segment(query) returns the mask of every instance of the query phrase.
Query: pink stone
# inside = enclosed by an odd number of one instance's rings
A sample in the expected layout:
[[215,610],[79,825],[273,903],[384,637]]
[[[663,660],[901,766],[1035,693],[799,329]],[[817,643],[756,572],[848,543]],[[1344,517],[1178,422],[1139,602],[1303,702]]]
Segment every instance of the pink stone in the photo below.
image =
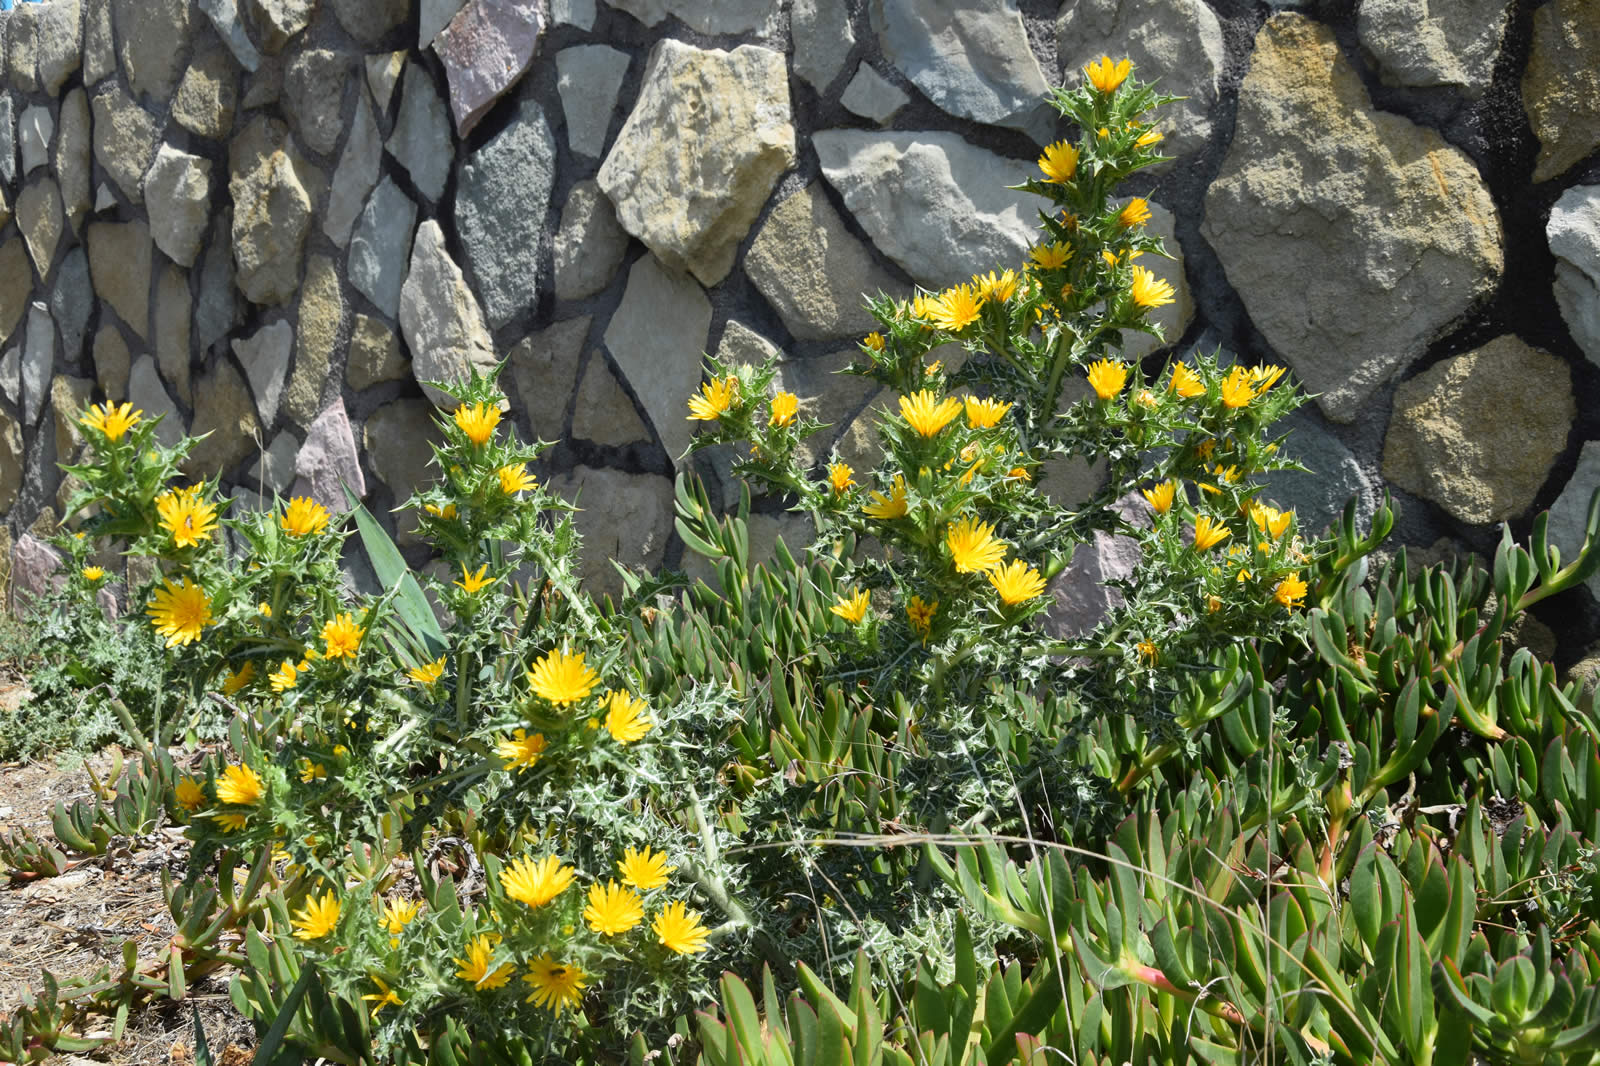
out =
[[333,513],[342,514],[350,510],[343,489],[346,484],[358,499],[364,497],[367,492],[349,419],[341,398],[328,406],[313,422],[295,460],[296,481],[290,496],[309,496]]
[[459,136],[466,137],[498,98],[507,92],[529,68],[543,25],[542,15],[534,0],[470,0],[435,39],[432,46],[444,65],[450,89],[450,104]]

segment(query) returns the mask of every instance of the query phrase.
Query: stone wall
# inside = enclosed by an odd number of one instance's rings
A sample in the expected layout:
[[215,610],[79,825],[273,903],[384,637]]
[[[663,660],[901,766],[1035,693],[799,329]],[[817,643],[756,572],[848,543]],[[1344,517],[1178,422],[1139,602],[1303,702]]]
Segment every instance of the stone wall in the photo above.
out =
[[[55,467],[83,447],[71,414],[91,399],[129,400],[176,430],[215,431],[194,462],[248,507],[275,492],[311,492],[337,508],[340,476],[384,514],[425,475],[433,397],[416,384],[510,357],[504,384],[522,432],[556,442],[539,476],[580,497],[593,574],[607,578],[606,554],[649,566],[680,561],[671,526],[671,477],[691,434],[684,406],[704,351],[753,359],[781,350],[784,383],[838,422],[829,444],[861,461],[874,397],[860,379],[833,377],[870,323],[859,294],[942,286],[1023,254],[1034,204],[1003,187],[1029,175],[1042,144],[1067,134],[1042,96],[1101,53],[1132,56],[1142,75],[1188,97],[1161,120],[1175,161],[1128,187],[1150,198],[1176,260],[1159,269],[1181,294],[1166,322],[1175,349],[1220,346],[1245,359],[1286,362],[1319,400],[1293,419],[1293,448],[1317,473],[1280,479],[1276,494],[1319,524],[1354,494],[1368,512],[1385,484],[1403,504],[1402,539],[1489,548],[1502,521],[1521,531],[1536,508],[1556,506],[1555,535],[1569,550],[1600,469],[1600,149],[1600,0],[1066,0],[788,0],[46,0],[0,17],[0,505],[10,536],[53,522],[65,490]],[[1057,470],[1053,489],[1080,493],[1095,470]],[[723,493],[725,456],[695,459]]]

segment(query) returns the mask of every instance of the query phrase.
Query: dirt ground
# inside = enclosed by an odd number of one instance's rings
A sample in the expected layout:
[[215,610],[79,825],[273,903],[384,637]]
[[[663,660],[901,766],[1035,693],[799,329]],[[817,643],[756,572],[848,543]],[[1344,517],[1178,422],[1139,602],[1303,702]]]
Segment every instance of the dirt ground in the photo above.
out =
[[[103,965],[119,967],[123,942],[131,939],[139,945],[141,957],[152,960],[174,931],[161,891],[162,867],[181,874],[188,852],[180,830],[166,829],[144,837],[115,839],[105,855],[82,860],[57,877],[30,880],[0,879],[0,1013],[10,1014],[24,989],[39,987],[42,969],[62,980],[93,974]],[[183,1004],[160,1000],[134,1013],[120,1042],[79,1057],[62,1055],[55,1061],[129,1064],[194,1063],[194,1010],[198,1009],[207,1043],[221,1062],[234,1066],[249,1063],[255,1041],[251,1025],[234,1010],[227,993],[227,974],[218,974],[192,987]],[[24,828],[53,843],[49,816],[58,800],[67,805],[91,795],[92,781],[81,760],[68,757],[59,765],[47,762],[0,765],[0,832],[12,834]],[[109,749],[90,758],[87,763],[102,776],[113,763]],[[110,1033],[111,1017],[88,1030]]]

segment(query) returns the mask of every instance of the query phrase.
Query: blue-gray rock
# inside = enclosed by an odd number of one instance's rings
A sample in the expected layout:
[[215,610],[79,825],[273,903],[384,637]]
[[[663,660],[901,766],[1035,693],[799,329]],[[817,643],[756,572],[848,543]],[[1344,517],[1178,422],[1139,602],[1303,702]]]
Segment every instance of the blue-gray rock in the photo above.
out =
[[570,47],[557,52],[558,88],[566,121],[568,145],[574,153],[590,158],[598,158],[603,152],[618,93],[630,61],[628,54],[599,44]]
[[1263,475],[1263,498],[1273,501],[1281,508],[1294,508],[1301,532],[1313,535],[1325,529],[1339,518],[1349,500],[1355,498],[1358,528],[1366,530],[1376,507],[1379,491],[1349,448],[1319,425],[1319,420],[1310,409],[1302,408],[1275,424],[1271,431],[1274,436],[1288,433],[1289,437],[1282,447],[1283,454],[1308,468],[1307,472],[1284,470]]
[[[1547,530],[1549,542],[1561,552],[1563,564],[1575,557],[1583,542],[1589,505],[1593,494],[1600,489],[1600,441],[1588,441],[1583,444],[1577,466],[1550,510]],[[1588,578],[1587,586],[1596,597],[1600,599],[1600,573]]]
[[430,201],[437,201],[444,189],[453,155],[448,113],[426,69],[416,62],[407,63],[401,86],[401,104],[393,131],[387,143],[388,152],[407,170],[418,190]]
[[359,89],[354,120],[337,168],[334,172],[329,199],[322,226],[323,230],[336,245],[343,247],[349,240],[352,228],[365,200],[378,180],[382,151],[382,140],[366,92]]
[[523,100],[507,127],[462,163],[456,188],[455,217],[465,255],[478,281],[478,290],[491,325],[497,328],[536,304],[539,248],[555,176],[556,144],[543,112],[535,100]]
[[655,26],[672,15],[699,33],[710,35],[742,34],[761,27],[777,5],[777,0],[606,0],[610,6],[630,14],[648,26]]
[[436,37],[432,45],[445,70],[450,96],[450,104],[458,135],[466,137],[500,97],[510,90],[529,68],[544,24],[541,6],[522,0],[471,0]]
[[421,0],[418,30],[418,49],[425,48],[432,44],[436,36],[445,28],[460,9],[464,6],[465,0]]
[[289,116],[296,135],[314,152],[325,155],[333,151],[343,130],[342,107],[346,85],[356,82],[350,75],[354,66],[354,57],[333,50],[317,48],[297,52],[287,63],[284,76],[285,113]]
[[203,157],[195,156],[163,143],[145,179],[145,196],[150,220],[152,237],[158,247],[173,261],[185,267],[192,266],[199,253],[209,218],[209,207],[211,162]]
[[712,316],[712,305],[703,290],[690,278],[667,271],[653,255],[639,258],[631,269],[623,298],[604,334],[606,347],[641,401],[672,462],[678,461],[690,443],[692,423],[687,420],[686,399],[701,377],[701,364]]
[[332,0],[333,11],[337,19],[354,38],[365,45],[375,45],[391,32],[404,23],[409,13],[410,0]]
[[1424,87],[1449,86],[1470,100],[1481,96],[1489,87],[1508,16],[1508,0],[1452,0],[1446,4],[1424,0],[1362,0],[1357,13],[1357,30],[1361,43],[1376,59],[1385,83]]
[[612,206],[592,179],[575,183],[569,192],[554,241],[553,256],[555,292],[558,300],[577,300],[597,292],[609,284],[624,256],[629,240],[628,235],[617,222]]
[[21,347],[11,347],[0,358],[0,390],[11,404],[16,405],[21,404]]
[[584,30],[592,30],[596,16],[596,0],[551,0],[551,11],[552,21],[559,25],[571,25]]
[[1592,363],[1600,364],[1600,185],[1580,185],[1567,189],[1552,207],[1546,231],[1549,247],[1556,260],[1554,294],[1563,319],[1577,344]]
[[201,9],[212,23],[218,35],[244,69],[253,73],[260,66],[261,56],[245,30],[238,9],[239,0],[197,0]]
[[49,302],[51,311],[62,339],[64,360],[70,364],[78,362],[83,355],[88,320],[93,307],[93,296],[87,258],[82,248],[74,247],[63,259],[50,291]]
[[263,327],[250,337],[232,340],[232,347],[248,378],[262,425],[270,428],[276,420],[293,346],[294,330],[287,321],[280,320]]
[[293,483],[295,463],[300,443],[289,430],[279,432],[265,451],[261,453],[249,471],[249,477],[261,486],[261,492],[281,495],[289,491]]
[[49,109],[43,105],[34,105],[24,110],[19,123],[19,139],[22,163],[22,174],[27,175],[37,168],[48,164],[50,146],[53,138],[55,125]]
[[386,115],[393,92],[403,72],[407,53],[403,50],[389,53],[381,53],[367,56],[364,61],[368,87],[380,115]]
[[351,283],[386,315],[392,318],[398,313],[401,294],[417,211],[416,205],[386,176],[373,192],[361,214],[351,238],[347,263]]
[[793,0],[791,13],[792,65],[794,72],[822,94],[841,71],[856,41],[845,0]]
[[840,97],[840,102],[847,110],[882,125],[887,124],[894,114],[909,101],[909,95],[889,81],[868,63],[862,62]]
[[318,0],[245,0],[264,52],[272,56],[281,51],[290,39],[306,28],[317,6]]
[[4,35],[5,53],[0,65],[6,70],[6,83],[24,93],[31,93],[38,90],[37,65],[37,26],[43,4],[18,4],[0,20],[0,35]]
[[185,427],[176,405],[168,394],[161,380],[153,357],[147,354],[135,359],[129,373],[128,400],[136,410],[143,410],[147,419],[162,418],[154,438],[164,447],[173,447],[184,437]]
[[55,336],[53,322],[45,303],[35,302],[30,305],[25,333],[24,348],[21,370],[24,419],[26,426],[37,422],[48,394],[55,352]]
[[97,331],[93,344],[93,359],[96,378],[108,401],[122,403],[127,397],[131,357],[126,343],[115,324],[107,323]]
[[1032,51],[1016,0],[869,0],[868,9],[886,57],[943,110],[958,117],[1019,129],[1041,142],[1048,140],[1055,123],[1055,115],[1045,101],[1049,86]]
[[17,156],[15,115],[13,99],[9,92],[0,91],[0,180],[9,185],[16,181],[17,174]]
[[446,249],[444,235],[438,223],[430,219],[419,225],[402,291],[399,318],[404,338],[413,355],[414,372],[428,398],[444,410],[453,410],[459,401],[429,382],[450,383],[467,381],[472,374],[493,375],[498,362],[493,341],[478,304],[461,271]]
[[239,317],[239,303],[234,273],[232,254],[228,244],[231,234],[231,213],[225,210],[218,215],[211,242],[206,251],[200,270],[199,293],[194,314],[194,330],[198,350],[202,357],[231,332]]

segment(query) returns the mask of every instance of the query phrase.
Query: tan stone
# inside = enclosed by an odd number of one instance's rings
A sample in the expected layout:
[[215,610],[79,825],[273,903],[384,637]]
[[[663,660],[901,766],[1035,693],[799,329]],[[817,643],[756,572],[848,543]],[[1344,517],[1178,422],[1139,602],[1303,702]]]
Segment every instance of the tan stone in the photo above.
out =
[[1533,178],[1537,182],[1556,177],[1600,147],[1600,0],[1554,0],[1534,10],[1531,49],[1522,84],[1523,104],[1542,147]]
[[363,314],[354,316],[348,353],[347,379],[351,388],[361,390],[383,382],[404,380],[410,376],[410,361],[401,353],[398,336],[380,320]]
[[580,466],[549,484],[552,491],[563,498],[576,501],[578,509],[573,521],[584,542],[579,570],[585,589],[596,595],[621,595],[622,583],[610,561],[653,572],[659,568],[673,519],[673,483],[665,477]]
[[531,334],[513,348],[510,354],[510,368],[522,409],[526,412],[533,435],[540,440],[553,441],[561,439],[565,434],[568,399],[573,394],[578,364],[592,321],[589,315],[556,323],[544,330]]
[[108,324],[101,327],[94,338],[93,353],[97,380],[108,401],[121,403],[126,400],[128,388],[131,361],[128,346],[115,326]]
[[16,212],[18,223],[40,277],[48,277],[63,228],[62,206],[58,188],[52,180],[46,178],[24,188],[18,198]]
[[86,442],[83,428],[77,420],[91,403],[94,384],[91,380],[57,374],[51,382],[50,405],[54,415],[56,463],[71,463],[77,461]]
[[190,379],[192,302],[185,272],[169,264],[158,281],[156,299],[156,352],[160,373],[184,403],[192,403]]
[[133,221],[125,223],[93,223],[87,230],[91,276],[96,293],[106,302],[140,339],[148,339],[149,303],[152,245],[148,228],[144,222]]
[[19,424],[4,411],[0,411],[0,514],[7,513],[15,502],[22,484],[23,472],[23,440]]
[[251,396],[242,375],[227,358],[219,358],[196,382],[194,390],[194,417],[190,432],[194,437],[209,432],[210,436],[194,450],[184,468],[192,477],[227,473],[258,451],[260,430]]
[[153,159],[159,135],[159,128],[154,118],[116,84],[112,83],[97,91],[91,103],[93,114],[93,151],[98,161],[132,203],[142,202],[142,186],[144,175]]
[[366,454],[379,479],[390,488],[398,504],[435,481],[438,472],[429,466],[433,456],[432,445],[443,443],[443,435],[433,418],[436,409],[424,399],[403,398],[381,406],[368,417],[363,428],[363,439]]
[[578,389],[573,417],[572,436],[604,445],[621,446],[649,439],[649,431],[639,416],[632,400],[623,389],[602,353],[597,350],[592,352]]
[[228,53],[222,47],[211,47],[200,53],[185,72],[172,104],[172,117],[186,129],[203,137],[218,139],[225,137],[232,127],[238,97],[237,70]]
[[329,374],[332,354],[337,346],[345,310],[337,269],[332,261],[322,256],[313,256],[308,264],[305,284],[301,293],[299,326],[296,337],[295,365],[284,391],[280,409],[301,426],[308,428],[322,410],[322,396]]

